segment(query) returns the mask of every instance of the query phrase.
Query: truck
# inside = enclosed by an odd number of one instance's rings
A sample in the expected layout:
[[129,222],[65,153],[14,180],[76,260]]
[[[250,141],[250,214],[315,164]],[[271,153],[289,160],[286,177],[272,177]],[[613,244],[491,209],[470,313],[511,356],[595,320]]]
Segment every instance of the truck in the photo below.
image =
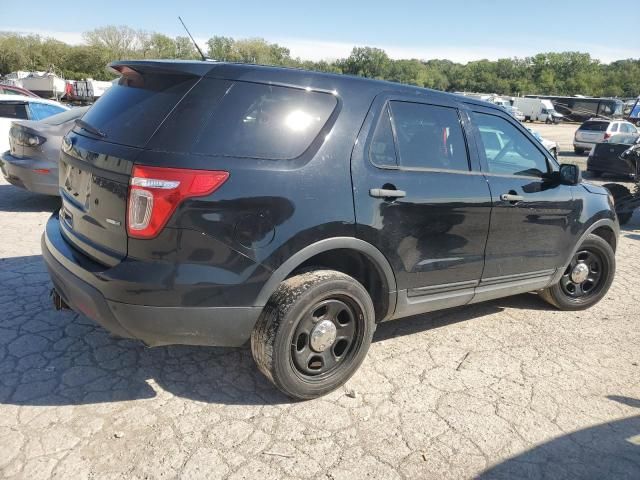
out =
[[551,101],[547,99],[520,97],[514,97],[512,101],[514,106],[522,112],[525,118],[524,121],[542,121],[546,123],[557,123],[563,120],[563,115],[556,111]]

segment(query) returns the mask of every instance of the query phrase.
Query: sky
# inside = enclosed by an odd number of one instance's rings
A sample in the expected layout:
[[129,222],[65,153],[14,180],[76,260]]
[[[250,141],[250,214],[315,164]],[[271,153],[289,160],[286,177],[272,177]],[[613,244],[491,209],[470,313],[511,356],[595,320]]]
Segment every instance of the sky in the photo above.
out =
[[334,59],[348,56],[353,46],[369,46],[383,48],[392,58],[445,59],[465,63],[472,60],[530,56],[539,52],[562,51],[584,51],[605,63],[624,58],[640,58],[640,41],[634,36],[623,36],[616,28],[625,24],[622,18],[614,19],[607,13],[608,21],[602,22],[603,0],[499,0],[379,1],[375,0],[269,1],[242,0],[219,2],[201,2],[190,0],[166,0],[144,1],[139,0],[74,3],[30,0],[27,14],[24,2],[1,0],[5,4],[0,10],[0,31],[36,33],[74,44],[82,43],[82,32],[104,25],[127,25],[136,29],[159,32],[170,36],[185,35],[176,16],[181,15],[201,47],[213,34],[237,38],[260,37],[280,44],[290,49],[292,56],[310,60]]

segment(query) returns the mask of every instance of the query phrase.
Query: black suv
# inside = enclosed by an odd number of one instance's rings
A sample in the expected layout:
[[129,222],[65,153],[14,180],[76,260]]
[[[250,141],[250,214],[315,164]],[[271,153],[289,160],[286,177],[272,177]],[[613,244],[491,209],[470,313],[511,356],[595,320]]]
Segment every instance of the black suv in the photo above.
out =
[[118,336],[140,339],[150,346],[173,344],[240,346],[249,340],[259,369],[285,394],[302,399],[319,396],[343,384],[362,363],[378,322],[535,290],[557,308],[579,310],[593,305],[606,294],[614,275],[618,223],[607,189],[581,182],[577,167],[558,164],[531,134],[501,108],[480,101],[429,90],[367,79],[272,67],[209,62],[134,61],[111,64],[122,77],[85,115],[63,141],[60,168],[61,210],[49,219],[41,246],[54,286],[56,307],[71,308],[90,317]]

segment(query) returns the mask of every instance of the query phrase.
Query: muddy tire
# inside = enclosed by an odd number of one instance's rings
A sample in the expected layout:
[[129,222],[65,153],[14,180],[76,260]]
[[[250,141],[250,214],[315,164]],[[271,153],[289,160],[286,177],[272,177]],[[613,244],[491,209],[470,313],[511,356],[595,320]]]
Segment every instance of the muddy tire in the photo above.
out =
[[375,328],[375,315],[373,303],[368,293],[360,283],[346,274],[331,270],[313,270],[293,276],[281,283],[266,305],[252,333],[251,340],[252,355],[260,371],[282,392],[295,399],[312,399],[323,395],[343,385],[356,371],[366,356]]

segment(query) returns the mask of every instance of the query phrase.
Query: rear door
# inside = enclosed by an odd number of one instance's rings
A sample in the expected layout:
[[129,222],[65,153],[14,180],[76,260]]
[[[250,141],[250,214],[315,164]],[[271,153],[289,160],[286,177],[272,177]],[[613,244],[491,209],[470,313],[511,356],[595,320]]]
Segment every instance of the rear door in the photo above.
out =
[[128,184],[134,161],[165,118],[183,97],[198,81],[200,77],[182,72],[160,71],[137,66],[136,70],[126,68],[118,84],[109,89],[83,117],[81,122],[63,140],[60,164],[60,191],[62,199],[61,220],[61,229],[68,241],[87,255],[106,265],[114,265],[126,256],[128,243],[126,225]]
[[433,302],[434,308],[463,304],[472,298],[474,288],[482,274],[485,246],[490,214],[490,193],[486,180],[471,163],[470,158],[476,158],[473,145],[467,141],[463,128],[467,121],[466,113],[454,102],[391,95],[378,98],[365,123],[352,157],[352,175],[358,236],[377,247],[389,260],[395,272],[399,294],[397,317],[428,310],[427,302]]

